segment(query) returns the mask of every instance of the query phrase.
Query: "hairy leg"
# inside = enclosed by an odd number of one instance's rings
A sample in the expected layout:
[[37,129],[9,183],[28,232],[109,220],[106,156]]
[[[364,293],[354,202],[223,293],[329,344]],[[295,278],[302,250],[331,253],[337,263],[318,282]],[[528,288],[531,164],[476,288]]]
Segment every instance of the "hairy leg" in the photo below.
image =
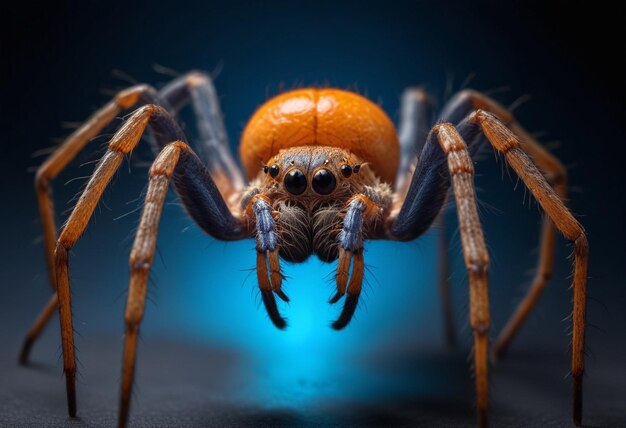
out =
[[[52,155],[41,166],[36,173],[35,186],[39,206],[50,285],[55,289],[54,256],[54,249],[57,238],[57,227],[55,223],[51,186],[54,179],[76,156],[83,148],[122,112],[134,106],[149,103],[159,104],[174,112],[191,99],[201,140],[201,148],[214,180],[221,194],[225,195],[227,202],[231,205],[231,196],[243,187],[242,173],[232,158],[228,146],[228,140],[223,124],[218,98],[210,77],[200,72],[191,72],[167,84],[159,93],[149,85],[138,85],[122,91],[111,101],[91,116],[80,128],[70,135]],[[21,364],[27,364],[32,346],[50,320],[58,303],[58,294],[54,293],[29,330],[23,343],[19,359]],[[158,152],[158,147],[153,148]]]
[[55,261],[56,283],[59,302],[64,368],[68,399],[68,412],[73,418],[76,414],[75,375],[76,371],[74,343],[70,296],[69,269],[69,252],[78,240],[85,229],[101,196],[113,175],[122,163],[124,156],[134,149],[149,124],[159,137],[164,137],[169,133],[168,137],[169,141],[185,141],[184,135],[170,116],[163,108],[155,105],[146,105],[135,112],[116,133],[108,145],[108,149],[96,168],[85,189],[73,210],[58,239],[55,250]]
[[582,378],[584,371],[584,355],[586,300],[586,291],[588,256],[588,243],[584,229],[565,206],[562,200],[535,165],[529,156],[523,149],[520,140],[505,124],[492,114],[479,109],[459,125],[459,129],[463,129],[469,132],[476,132],[470,128],[477,128],[481,130],[495,149],[505,155],[507,161],[534,196],[556,228],[570,241],[574,244],[573,305],[572,322],[573,326],[572,335],[572,366],[571,370],[573,381],[573,420],[576,425],[582,425]]
[[488,403],[488,334],[490,323],[488,284],[488,278],[489,258],[478,214],[473,180],[474,172],[473,164],[468,152],[466,145],[458,131],[449,123],[443,123],[433,127],[433,134],[437,139],[442,149],[447,154],[449,171],[452,181],[452,185],[456,202],[464,259],[469,276],[470,304],[470,325],[473,331],[474,341],[474,364],[477,400],[478,420],[478,427],[487,427]]
[[186,144],[180,141],[175,141],[165,146],[156,159],[149,172],[149,184],[145,199],[144,207],[129,260],[131,272],[130,284],[125,316],[126,327],[119,415],[119,428],[125,427],[129,418],[130,404],[136,360],[137,343],[140,323],[143,317],[150,269],[154,260],[159,221],[170,182],[173,183],[184,207],[201,228],[218,239],[229,240],[239,239],[247,235],[247,231],[239,221],[233,217],[205,166]]
[[[574,296],[572,354],[572,373],[574,385],[574,422],[580,425],[582,414],[582,377],[584,370],[584,340],[588,246],[583,229],[567,209],[558,195],[522,148],[522,144],[512,131],[495,116],[484,111],[477,111],[457,125],[457,129],[464,141],[476,142],[481,131],[498,151],[505,154],[507,160],[540,204],[551,221],[563,235],[574,243]],[[386,220],[385,236],[390,239],[406,241],[414,239],[426,231],[435,219],[443,204],[449,184],[450,176],[444,168],[441,155],[435,149],[429,137],[418,161],[407,195],[401,206],[395,206]]]
[[[123,111],[141,103],[152,103],[160,101],[157,92],[152,87],[145,85],[138,85],[120,92],[108,103],[97,111],[79,128],[68,137],[64,141],[48,158],[38,169],[35,178],[35,190],[37,198],[41,223],[43,231],[43,238],[49,282],[53,290],[56,290],[56,278],[54,262],[54,251],[57,238],[57,229],[52,194],[52,183],[59,173],[64,170],[80,151]],[[54,293],[26,335],[20,354],[19,362],[26,365],[33,344],[42,332],[51,318],[58,303],[58,296]]]
[[177,141],[166,146],[160,153],[152,165],[149,172],[149,183],[140,222],[137,230],[129,261],[130,269],[130,282],[126,307],[125,320],[126,326],[122,373],[120,404],[118,426],[124,428],[127,424],[135,369],[137,342],[140,324],[143,317],[150,269],[154,258],[158,232],[158,228],[164,202],[169,188],[169,184],[182,152],[190,152],[189,147],[184,143]]
[[[511,129],[520,139],[520,148],[526,152],[542,172],[559,197],[564,201],[567,197],[567,173],[563,165],[528,133],[515,119],[513,115],[504,107],[489,97],[473,90],[465,90],[458,93],[444,108],[441,116],[443,120],[457,125],[473,111],[480,109],[493,114]],[[492,357],[496,358],[502,356],[532,310],[542,292],[545,288],[552,274],[555,242],[555,231],[549,217],[544,217],[540,241],[540,251],[535,276],[527,293],[499,335],[493,346]],[[477,145],[469,141],[470,151],[477,149]]]

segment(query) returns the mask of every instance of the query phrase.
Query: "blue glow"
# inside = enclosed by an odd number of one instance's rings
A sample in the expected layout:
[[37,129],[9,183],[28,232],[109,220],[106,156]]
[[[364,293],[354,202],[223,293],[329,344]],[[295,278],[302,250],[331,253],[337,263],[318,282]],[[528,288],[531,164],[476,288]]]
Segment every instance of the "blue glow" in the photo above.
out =
[[[387,355],[402,355],[423,345],[431,349],[440,343],[441,335],[435,277],[434,241],[430,233],[416,243],[367,242],[365,256],[368,267],[362,300],[353,321],[345,330],[338,332],[331,329],[330,324],[339,314],[343,300],[333,307],[326,302],[334,291],[333,275],[336,264],[323,263],[314,257],[302,264],[283,264],[287,279],[283,287],[291,299],[289,304],[279,302],[281,312],[287,317],[289,325],[286,331],[279,331],[271,324],[258,296],[256,274],[251,269],[256,261],[252,240],[223,244],[194,232],[180,234],[178,227],[163,226],[160,248],[169,268],[155,267],[155,276],[159,285],[157,296],[158,311],[148,307],[146,326],[153,335],[155,327],[162,335],[180,337],[207,346],[222,346],[237,350],[248,362],[250,373],[241,375],[247,386],[240,399],[255,401],[256,405],[275,407],[298,407],[326,401],[333,398],[373,399],[382,395],[392,395],[431,388],[430,375],[423,378],[428,385],[410,382],[400,373],[383,373],[371,370],[369,359]],[[176,247],[185,249],[185,254],[199,254],[194,257],[179,257]]]

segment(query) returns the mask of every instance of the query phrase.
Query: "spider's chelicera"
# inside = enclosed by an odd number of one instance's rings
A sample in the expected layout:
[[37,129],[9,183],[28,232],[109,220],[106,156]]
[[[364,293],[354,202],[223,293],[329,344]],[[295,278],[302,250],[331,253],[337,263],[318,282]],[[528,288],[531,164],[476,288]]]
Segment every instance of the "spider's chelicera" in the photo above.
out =
[[[537,275],[530,290],[494,345],[494,357],[502,354],[530,311],[551,274],[556,229],[574,244],[572,370],[574,389],[574,422],[581,424],[587,263],[588,247],[584,231],[563,203],[567,191],[565,168],[518,124],[511,113],[489,97],[468,89],[453,97],[439,114],[439,120],[431,129],[430,100],[422,89],[408,89],[403,96],[399,133],[380,107],[358,94],[342,90],[309,88],[291,91],[269,100],[256,111],[245,128],[240,146],[242,170],[232,158],[213,83],[207,75],[196,72],[178,78],[159,91],[145,84],[120,92],[65,141],[37,171],[36,188],[43,227],[50,282],[56,292],[26,337],[20,360],[26,362],[31,347],[58,306],[60,317],[69,414],[76,415],[74,341],[70,303],[69,252],[83,232],[106,186],[126,155],[135,148],[147,128],[152,129],[152,146],[158,154],[150,170],[145,204],[130,257],[131,277],[125,316],[126,328],[119,424],[123,428],[128,418],[139,326],[143,316],[150,268],[155,254],[158,225],[166,195],[171,183],[188,215],[208,234],[220,240],[256,239],[256,272],[262,300],[273,324],[280,329],[287,327],[274,296],[286,301],[280,261],[302,262],[313,254],[327,262],[336,261],[336,292],[329,302],[343,301],[343,309],[332,327],[339,330],[349,323],[358,305],[364,274],[364,243],[367,239],[416,240],[437,220],[451,188],[455,199],[464,258],[469,275],[470,323],[473,332],[478,424],[487,425],[488,391],[488,336],[490,324],[488,289],[489,260],[478,215],[473,180],[474,164],[471,158],[483,141],[488,141],[509,163],[546,212]],[[64,227],[57,236],[49,184],[86,144],[126,109],[136,109],[115,134]],[[198,123],[199,140],[193,151],[176,119],[177,111],[190,101]],[[447,274],[439,284],[445,292]]]

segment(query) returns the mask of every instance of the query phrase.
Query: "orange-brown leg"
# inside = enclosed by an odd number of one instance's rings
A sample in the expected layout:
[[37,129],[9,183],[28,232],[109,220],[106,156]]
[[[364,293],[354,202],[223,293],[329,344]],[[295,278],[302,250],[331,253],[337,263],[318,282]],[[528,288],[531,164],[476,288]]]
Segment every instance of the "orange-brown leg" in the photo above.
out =
[[[520,148],[524,150],[543,173],[548,182],[554,189],[557,195],[564,201],[567,197],[567,173],[565,168],[559,160],[550,153],[527,132],[516,120],[510,111],[491,98],[474,90],[463,90],[450,103],[448,110],[450,116],[457,116],[460,111],[465,116],[472,111],[481,109],[493,114],[510,128],[520,139]],[[492,351],[492,359],[495,360],[503,355],[529,315],[552,275],[556,233],[549,217],[545,217],[543,221],[540,243],[540,251],[535,276],[525,296],[495,341]]]
[[55,260],[56,284],[59,301],[63,356],[68,398],[68,410],[71,417],[75,416],[76,410],[75,375],[76,370],[73,331],[71,311],[68,252],[78,240],[85,229],[102,194],[114,173],[118,170],[126,154],[130,153],[136,146],[146,128],[153,118],[159,119],[170,118],[169,113],[162,108],[155,105],[147,105],[136,110],[133,114],[116,133],[109,143],[107,151],[100,161],[59,236],[55,250]]
[[[501,357],[505,353],[511,342],[520,329],[532,310],[551,277],[553,268],[556,237],[556,232],[551,219],[547,216],[543,219],[538,264],[534,278],[526,294],[505,326],[496,339],[492,352],[494,359]],[[531,158],[536,165],[540,168],[548,182],[562,201],[567,199],[567,175],[565,167],[551,154],[537,142],[516,122],[511,122],[508,126],[520,139],[520,146]]]
[[573,306],[572,357],[573,397],[573,420],[576,425],[582,424],[582,378],[584,371],[584,353],[586,298],[587,267],[588,263],[588,242],[583,228],[565,206],[562,200],[538,169],[523,148],[519,138],[502,122],[492,114],[479,110],[469,116],[468,121],[479,125],[489,141],[498,151],[504,154],[508,162],[532,193],[554,225],[564,236],[574,244]]
[[[56,280],[54,267],[54,251],[57,238],[57,231],[52,194],[52,182],[60,172],[64,170],[67,166],[87,144],[101,132],[120,112],[133,106],[141,99],[148,100],[156,98],[156,91],[148,85],[137,85],[121,92],[111,101],[97,111],[79,128],[70,135],[50,156],[38,169],[35,178],[35,188],[39,209],[40,219],[43,231],[43,238],[49,282],[53,290],[57,290],[55,284]],[[58,296],[54,293],[28,332],[22,346],[19,359],[21,364],[26,364],[33,344],[42,332],[51,318],[58,303]]]
[[490,323],[490,318],[488,288],[488,280],[489,258],[478,214],[473,180],[474,170],[472,161],[467,150],[467,146],[458,132],[451,124],[444,123],[434,126],[433,131],[443,151],[447,154],[449,170],[456,204],[465,264],[469,274],[470,306],[470,325],[473,331],[474,345],[474,365],[477,400],[478,422],[478,427],[486,427],[488,422],[488,334]]
[[136,358],[137,341],[139,332],[140,323],[143,318],[147,289],[150,268],[153,262],[157,239],[159,222],[171,178],[182,151],[188,151],[189,147],[181,142],[173,142],[164,148],[153,163],[149,173],[149,183],[141,218],[132,249],[129,261],[131,275],[125,315],[126,329],[123,359],[121,393],[118,426],[124,428],[128,421]]
[[34,343],[41,334],[47,325],[57,309],[58,303],[58,297],[56,291],[49,300],[45,307],[44,307],[29,330],[23,342],[19,357],[19,363],[25,366],[28,362],[29,354]]

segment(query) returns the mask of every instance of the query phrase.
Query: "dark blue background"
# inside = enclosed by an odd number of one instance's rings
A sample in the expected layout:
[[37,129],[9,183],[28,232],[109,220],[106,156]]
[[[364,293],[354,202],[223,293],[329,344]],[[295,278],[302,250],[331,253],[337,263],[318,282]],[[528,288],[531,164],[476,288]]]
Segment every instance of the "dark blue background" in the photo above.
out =
[[[624,13],[607,5],[532,2],[501,5],[487,3],[375,2],[230,2],[226,4],[206,2],[176,4],[137,2],[127,5],[91,2],[19,7],[3,17],[0,162],[3,230],[0,249],[3,335],[16,342],[49,296],[33,189],[33,169],[45,159],[33,153],[53,145],[54,138],[69,133],[61,124],[81,121],[127,83],[111,70],[120,70],[133,80],[159,85],[170,78],[153,70],[154,63],[182,72],[192,69],[219,70],[215,81],[234,151],[247,118],[265,100],[284,89],[308,85],[327,85],[358,90],[380,104],[397,123],[400,94],[407,86],[422,85],[436,96],[440,105],[472,75],[471,87],[491,92],[506,105],[527,94],[532,98],[515,112],[530,132],[541,132],[541,138],[570,170],[571,208],[588,230],[590,243],[589,321],[601,329],[589,328],[589,345],[596,355],[589,368],[611,354],[617,337],[624,337],[626,294],[624,252],[626,202],[623,194],[624,94],[623,73],[612,56],[601,53],[600,45],[622,51],[614,42],[621,31],[614,21]],[[333,266],[314,260],[286,267],[286,289],[293,302],[281,308],[292,326],[284,333],[273,329],[257,297],[252,240],[225,244],[204,236],[184,215],[171,195],[162,223],[148,307],[143,329],[145,337],[163,337],[237,349],[276,371],[272,375],[279,388],[303,376],[324,381],[357,356],[417,352],[443,348],[443,336],[435,278],[435,235],[430,233],[414,243],[367,243],[367,294],[350,328],[338,334],[327,327],[339,312],[325,303],[332,292]],[[140,147],[118,176],[72,256],[73,301],[76,328],[86,342],[96,333],[121,335],[128,272],[127,258],[139,212],[118,218],[139,206],[151,153]],[[490,287],[494,336],[502,326],[531,279],[537,251],[540,213],[524,192],[488,150],[476,168],[483,224],[493,260]],[[559,240],[554,278],[513,348],[568,349],[568,323],[562,321],[570,313],[570,246]],[[70,201],[88,176],[107,139],[104,135],[55,181],[55,199],[62,222],[72,205]],[[454,307],[457,327],[468,350],[470,334],[467,328],[467,278],[462,265],[459,240],[454,226],[450,232]],[[362,383],[347,381],[341,389],[323,394],[385,394],[373,378]],[[36,348],[35,358],[51,360],[55,350]],[[443,380],[425,378],[428,388],[437,388]],[[47,335],[58,335],[56,319]],[[302,402],[318,398],[301,393]],[[449,210],[449,222],[454,223],[455,211]]]

